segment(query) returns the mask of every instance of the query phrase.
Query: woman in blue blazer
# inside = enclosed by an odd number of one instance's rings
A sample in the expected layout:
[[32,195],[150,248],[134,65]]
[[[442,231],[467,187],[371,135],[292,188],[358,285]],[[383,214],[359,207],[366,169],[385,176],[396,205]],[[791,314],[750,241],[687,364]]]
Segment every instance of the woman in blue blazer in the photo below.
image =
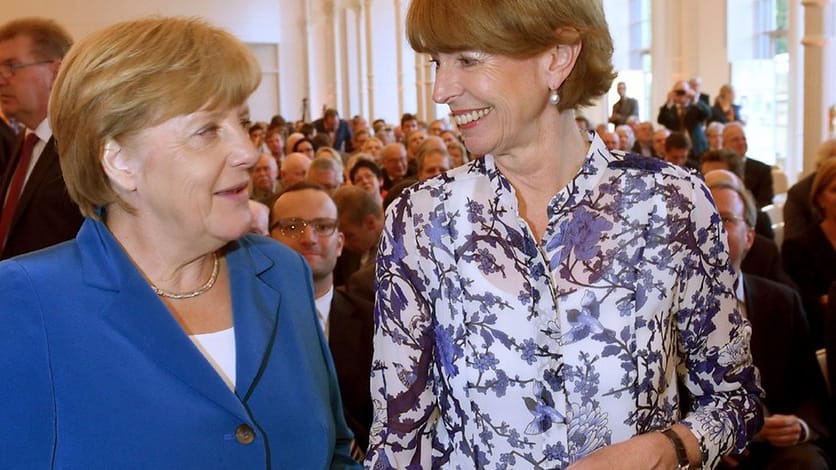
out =
[[250,217],[247,202],[248,172],[258,158],[242,128],[246,99],[258,85],[260,69],[244,45],[225,32],[194,19],[156,18],[118,24],[86,38],[68,53],[52,91],[50,116],[70,194],[87,218],[74,241],[0,263],[0,375],[0,468],[308,469],[355,467],[348,454],[352,436],[345,424],[332,361],[316,319],[309,268],[300,256],[265,238],[246,235]]

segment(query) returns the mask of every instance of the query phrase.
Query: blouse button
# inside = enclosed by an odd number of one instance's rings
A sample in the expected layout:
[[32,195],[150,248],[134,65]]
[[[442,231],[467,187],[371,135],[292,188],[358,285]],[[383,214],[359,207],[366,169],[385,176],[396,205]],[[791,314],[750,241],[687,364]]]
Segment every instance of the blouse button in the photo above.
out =
[[255,438],[255,434],[252,429],[246,424],[241,424],[236,428],[235,435],[236,439],[240,444],[244,445],[248,445],[252,443]]

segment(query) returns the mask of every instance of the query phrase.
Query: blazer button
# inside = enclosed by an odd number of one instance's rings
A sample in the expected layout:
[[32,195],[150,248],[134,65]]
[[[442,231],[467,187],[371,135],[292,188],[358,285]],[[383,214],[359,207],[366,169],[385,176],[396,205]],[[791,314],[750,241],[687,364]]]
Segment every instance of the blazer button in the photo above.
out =
[[240,444],[244,445],[248,445],[252,443],[255,438],[255,434],[252,429],[246,424],[240,424],[236,429],[235,435],[236,439]]

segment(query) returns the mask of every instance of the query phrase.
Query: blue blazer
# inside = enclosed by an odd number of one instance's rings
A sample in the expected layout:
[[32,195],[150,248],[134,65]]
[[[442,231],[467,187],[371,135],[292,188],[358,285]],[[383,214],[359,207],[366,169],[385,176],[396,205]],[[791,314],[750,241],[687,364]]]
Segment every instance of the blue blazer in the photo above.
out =
[[[0,263],[0,468],[276,469],[319,469],[357,466],[349,457],[350,432],[345,424],[333,364],[315,314],[310,271],[302,258],[279,244],[263,237],[247,236],[229,245],[227,255],[230,277],[236,343],[237,391],[231,391],[185,334],[103,223],[87,219],[75,240]],[[250,443],[241,430],[249,428],[255,436]]]

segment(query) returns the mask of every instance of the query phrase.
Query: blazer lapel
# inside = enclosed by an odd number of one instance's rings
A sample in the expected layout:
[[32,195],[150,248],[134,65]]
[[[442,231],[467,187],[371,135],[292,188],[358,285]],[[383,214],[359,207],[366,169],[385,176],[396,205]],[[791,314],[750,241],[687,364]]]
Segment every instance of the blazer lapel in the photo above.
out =
[[87,219],[77,237],[82,257],[82,269],[85,282],[106,291],[110,291],[110,296],[102,295],[107,299],[103,306],[104,320],[136,348],[141,355],[209,399],[245,420],[247,414],[241,403],[191,341],[159,298],[153,292],[143,276],[112,236],[103,223]]
[[274,266],[273,261],[256,248],[246,249],[240,245],[245,242],[234,242],[227,256],[229,266],[236,340],[236,393],[244,403],[258,384],[261,374],[266,366],[276,337],[280,302],[280,294],[278,288],[265,280],[263,274]]

